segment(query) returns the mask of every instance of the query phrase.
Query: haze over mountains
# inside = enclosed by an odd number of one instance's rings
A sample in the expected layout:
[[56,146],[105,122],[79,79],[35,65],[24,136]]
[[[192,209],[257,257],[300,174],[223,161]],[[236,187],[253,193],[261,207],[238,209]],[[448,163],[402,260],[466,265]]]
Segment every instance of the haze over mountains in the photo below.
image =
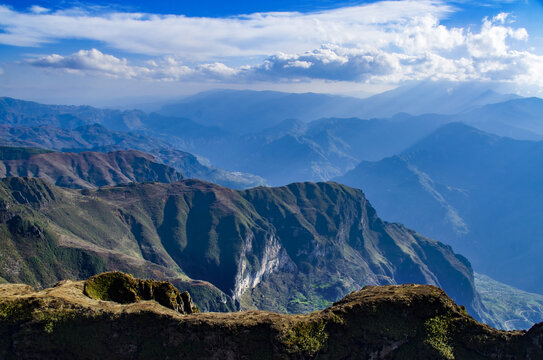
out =
[[[342,174],[364,160],[376,160],[396,154],[444,124],[462,119],[482,128],[490,126],[483,115],[497,118],[492,124],[496,133],[516,134],[523,138],[539,138],[535,119],[540,108],[526,105],[527,100],[511,95],[503,95],[492,92],[486,87],[462,85],[450,83],[423,83],[404,87],[367,99],[317,94],[295,94],[247,91],[219,91],[203,93],[164,107],[159,114],[147,114],[140,111],[124,111],[95,109],[90,107],[47,106],[4,98],[0,105],[5,124],[18,127],[25,126],[36,128],[45,124],[67,131],[84,131],[85,127],[98,123],[110,130],[124,132],[141,139],[128,138],[116,141],[118,147],[105,149],[98,143],[90,146],[82,141],[72,147],[107,151],[131,148],[143,151],[167,147],[193,153],[210,160],[212,165],[231,171],[253,174],[263,177],[270,185],[281,185],[296,181],[323,181]],[[505,106],[526,108],[523,124],[519,119],[511,120],[508,114],[489,105],[506,99]],[[31,144],[20,144],[21,130],[8,130],[15,145],[26,146]],[[424,115],[424,108],[426,112],[442,110],[446,115]],[[67,149],[68,144],[60,144],[53,149]],[[409,102],[409,96],[425,100]],[[371,117],[381,118],[367,121]],[[383,110],[377,113],[373,108]]]
[[469,258],[478,270],[506,283],[515,284],[526,290],[543,293],[540,263],[537,259],[541,255],[543,234],[539,225],[542,219],[543,173],[539,166],[543,157],[543,142],[521,141],[489,134],[460,123],[446,125],[396,156],[373,162],[364,162],[337,180],[362,189],[387,219],[401,222],[423,233],[451,244],[455,249]]
[[518,98],[516,95],[507,95],[496,93],[487,85],[472,83],[431,82],[418,82],[363,99],[343,96],[309,93],[301,94],[266,91],[258,92],[253,91],[215,90],[194,95],[173,104],[165,105],[159,112],[168,116],[185,117],[204,125],[222,127],[236,133],[258,132],[273,126],[286,119],[296,119],[306,123],[320,118],[337,117],[345,118],[356,117],[364,119],[379,118],[388,118],[400,113],[418,115],[430,113],[443,114],[456,114],[480,106]]
[[229,172],[209,165],[190,153],[171,148],[169,144],[158,139],[130,132],[111,131],[98,124],[80,126],[74,129],[64,129],[45,125],[36,127],[0,125],[0,143],[8,146],[31,147],[70,152],[80,152],[84,151],[105,152],[133,149],[145,152],[161,162],[174,168],[190,177],[203,179],[234,188],[244,188],[266,184],[264,179],[254,175],[238,172]]
[[[105,268],[133,271],[138,263],[143,277],[159,273],[194,291],[203,289],[199,297],[204,309],[232,310],[237,306],[297,312],[324,306],[341,295],[368,283],[424,282],[452,288],[468,281],[470,289],[456,290],[473,312],[490,323],[501,328],[513,323],[496,305],[491,312],[480,305],[467,262],[447,256],[435,258],[435,244],[424,235],[450,245],[473,263],[476,271],[528,291],[543,293],[537,259],[543,251],[540,231],[541,175],[535,164],[540,164],[543,108],[541,99],[499,94],[483,87],[446,83],[426,83],[410,85],[366,99],[327,95],[223,90],[202,93],[166,106],[157,113],[97,109],[86,106],[44,105],[7,98],[0,99],[0,144],[24,149],[7,148],[1,175],[38,177],[64,187],[85,188],[134,182],[157,181],[168,184],[183,178],[198,178],[236,189],[334,179],[363,191],[385,220],[403,223],[417,232],[384,222],[369,233],[364,222],[374,222],[355,204],[366,204],[363,194],[338,184],[316,185],[305,183],[270,189],[258,188],[239,193],[199,182],[183,181],[184,187],[157,184],[126,186],[92,192],[96,199],[85,217],[71,220],[82,227],[75,230],[51,214],[55,233],[67,241],[60,246],[94,251],[93,256],[77,254],[76,263],[91,261],[82,273],[73,269],[63,274],[79,278]],[[87,192],[55,199],[55,209],[85,208]],[[145,198],[156,195],[161,199],[141,213],[110,194],[119,193],[145,208]],[[124,223],[105,223],[92,206],[99,208],[103,214],[125,213]],[[202,233],[194,252],[178,253],[197,232]],[[123,229],[123,246],[104,232],[103,228]],[[444,266],[454,268],[454,280],[446,280],[436,272]],[[513,313],[523,313],[532,302],[519,300]],[[44,193],[61,194],[66,190],[39,185]],[[534,315],[516,323],[525,326],[543,311],[537,310]],[[97,231],[91,240],[84,238],[82,228]],[[188,212],[202,219],[193,227]],[[44,282],[27,274],[23,281]],[[527,296],[507,288],[517,299]],[[196,286],[193,280],[208,281],[204,287]],[[395,240],[392,249],[387,244],[387,235]],[[287,289],[296,291],[294,298],[286,296]],[[438,246],[441,254],[452,252]],[[194,256],[204,260],[191,264]],[[490,280],[480,286],[492,287]],[[258,243],[247,243],[250,236]],[[314,284],[309,289],[299,284]]]

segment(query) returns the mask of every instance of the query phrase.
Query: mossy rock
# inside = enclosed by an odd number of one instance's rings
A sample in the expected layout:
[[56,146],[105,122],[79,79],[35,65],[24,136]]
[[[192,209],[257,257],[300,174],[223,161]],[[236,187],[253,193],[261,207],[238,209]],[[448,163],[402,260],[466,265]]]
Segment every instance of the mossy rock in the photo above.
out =
[[108,272],[93,276],[85,282],[84,290],[84,294],[94,299],[106,301],[113,301],[122,304],[127,304],[137,302],[143,300],[153,300],[166,307],[184,314],[199,313],[198,307],[193,303],[189,293],[187,292],[180,293],[171,283],[165,281],[145,280],[135,278],[131,275],[120,272]]

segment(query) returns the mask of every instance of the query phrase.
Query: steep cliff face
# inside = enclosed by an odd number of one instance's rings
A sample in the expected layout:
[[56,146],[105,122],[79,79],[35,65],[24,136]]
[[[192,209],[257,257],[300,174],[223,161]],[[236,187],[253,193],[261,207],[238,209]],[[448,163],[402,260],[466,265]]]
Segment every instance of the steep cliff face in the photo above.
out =
[[[479,323],[467,315],[464,308],[456,305],[441,289],[426,285],[413,285],[368,287],[350,294],[327,309],[307,315],[284,315],[260,311],[237,312],[229,314],[211,313],[184,314],[161,302],[141,299],[127,304],[111,301],[97,300],[83,294],[89,283],[64,281],[52,288],[37,292],[25,285],[0,285],[0,354],[1,358],[64,359],[82,358],[95,359],[288,359],[506,359],[542,359],[542,324],[536,325],[529,331],[504,332]],[[148,280],[140,280],[124,275],[131,282],[154,283]],[[118,288],[114,286],[104,289],[110,291]]]
[[[472,271],[466,259],[453,253],[450,247],[422,236],[400,225],[382,222],[361,191],[335,183],[300,183],[278,188],[259,188],[243,191],[236,191],[196,180],[185,180],[172,184],[145,183],[78,192],[49,187],[59,194],[59,200],[50,203],[31,215],[48,222],[46,229],[58,248],[76,250],[102,260],[102,268],[120,270],[139,268],[139,275],[153,274],[163,278],[198,279],[212,284],[224,295],[243,309],[264,309],[285,312],[304,312],[326,307],[349,292],[367,285],[390,284],[413,282],[438,285],[476,316],[482,313],[480,302],[474,289]],[[16,201],[9,180],[1,183],[5,199],[28,212],[29,207]],[[1,276],[12,282],[20,279],[0,272]]]

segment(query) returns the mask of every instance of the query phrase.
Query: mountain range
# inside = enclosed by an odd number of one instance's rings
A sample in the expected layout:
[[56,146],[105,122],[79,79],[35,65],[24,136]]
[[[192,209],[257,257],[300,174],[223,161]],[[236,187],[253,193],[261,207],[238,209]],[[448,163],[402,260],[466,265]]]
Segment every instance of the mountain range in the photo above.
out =
[[[22,281],[45,286],[62,277],[79,278],[107,269],[118,269],[153,277],[159,275],[195,293],[204,309],[262,308],[291,312],[322,308],[341,295],[366,283],[396,283],[405,263],[381,248],[381,254],[362,254],[366,265],[359,261],[360,248],[335,250],[336,271],[348,274],[322,291],[323,273],[309,276],[302,271],[278,279],[264,276],[255,288],[241,297],[232,284],[210,277],[201,269],[193,273],[178,264],[189,260],[175,260],[160,239],[176,237],[180,231],[187,231],[184,213],[195,213],[190,205],[168,204],[169,195],[154,204],[151,213],[132,213],[126,223],[101,223],[103,214],[116,214],[112,209],[128,212],[120,202],[112,206],[109,198],[98,197],[108,188],[92,189],[102,184],[142,192],[138,184],[115,186],[126,182],[159,181],[167,184],[142,184],[156,190],[182,177],[202,179],[240,190],[266,184],[279,185],[308,180],[317,181],[332,179],[363,190],[385,219],[403,223],[421,233],[453,246],[454,250],[466,255],[477,271],[527,291],[542,293],[537,265],[540,181],[536,165],[540,155],[538,114],[542,114],[541,99],[497,94],[487,89],[424,84],[402,88],[367,99],[310,94],[222,91],[201,94],[182,101],[183,111],[175,112],[175,103],[157,113],[97,109],[92,107],[45,105],[6,98],[0,100],[0,139],[6,176],[38,176],[46,181],[44,193],[60,194],[67,213],[87,214],[71,220],[77,227],[106,236],[105,228],[125,230],[115,235],[138,244],[141,254],[134,257],[136,249],[106,247],[98,237],[92,242],[47,212],[29,217],[54,227],[63,240],[70,238],[83,249],[97,251],[101,256],[76,255],[93,264],[79,270],[72,264],[52,277],[42,274],[37,277],[26,274]],[[215,188],[204,190],[206,183],[196,181],[188,201],[198,193],[207,194],[195,203],[203,203],[216,197],[221,205],[209,202],[213,215],[202,215],[210,224],[202,238],[218,239],[217,222],[237,239],[246,233],[258,233],[247,219],[256,220],[264,234],[277,234],[278,228],[292,219],[287,214],[298,209],[298,194],[298,184],[286,186],[297,201],[283,201],[291,197],[274,188],[266,196],[266,211],[257,209],[250,195],[254,189],[221,198]],[[515,317],[500,310],[501,304],[485,299],[493,315],[485,321],[504,328],[537,321],[539,315],[525,316],[533,304],[522,291],[504,287],[516,300],[508,302],[522,315]],[[318,217],[330,210],[312,205],[314,216],[303,215],[304,221],[295,216],[295,229],[311,225],[307,231],[316,240],[323,236]],[[251,268],[260,254],[243,262],[219,246],[209,246],[204,254],[229,254],[226,261]],[[237,226],[234,232],[214,211],[225,208],[234,214],[231,221]],[[165,213],[174,213],[179,224],[173,231],[162,224]],[[335,222],[327,240],[346,231],[345,222]],[[435,266],[435,259],[425,255],[414,263]],[[72,194],[48,184],[87,189]],[[290,242],[298,238],[298,232],[286,232],[279,240]],[[352,267],[364,268],[364,279],[351,275]],[[377,270],[368,264],[382,262],[374,257],[391,262]],[[319,241],[296,251],[302,253],[319,247]],[[498,286],[489,281],[483,281],[483,292]],[[81,210],[87,202],[102,210]],[[328,192],[323,190],[316,198],[320,205]],[[77,168],[96,169],[91,177]],[[316,288],[299,288],[298,283],[316,284]],[[483,320],[478,304],[470,309]],[[418,111],[412,98],[423,98]],[[371,109],[383,110],[369,120]],[[512,205],[516,206],[512,215],[503,212]],[[144,204],[143,191],[134,202]],[[295,289],[293,298],[285,298],[291,287]],[[316,265],[317,255],[304,263]],[[246,201],[255,209],[246,214]],[[220,266],[212,272],[229,273]],[[256,122],[255,113],[267,114]],[[351,209],[359,199],[345,204]],[[277,299],[273,304],[258,299]],[[293,260],[298,270],[305,267]],[[61,258],[74,256],[59,252]],[[441,114],[424,113],[433,109]]]
[[130,132],[112,131],[98,124],[81,126],[74,129],[63,129],[51,126],[39,126],[33,127],[0,125],[0,144],[7,145],[4,147],[28,147],[66,152],[108,152],[126,150],[136,150],[150,154],[157,161],[170,166],[189,177],[207,180],[233,188],[241,189],[266,184],[263,178],[248,173],[227,171],[207,164],[205,160],[198,159],[193,154],[175,149],[170,144],[148,136]]
[[540,263],[537,259],[542,250],[540,225],[542,212],[543,173],[539,167],[543,153],[543,142],[524,141],[492,135],[461,123],[452,123],[441,128],[398,155],[374,162],[364,162],[337,180],[348,185],[361,188],[377,207],[384,218],[401,222],[423,233],[448,243],[471,260],[477,270],[507,284],[513,284],[527,291],[543,293]]
[[259,132],[267,128],[272,127],[287,119],[296,119],[306,123],[321,118],[348,118],[355,117],[364,119],[381,118],[388,118],[400,113],[407,113],[413,115],[420,115],[428,113],[443,114],[456,114],[481,106],[519,98],[515,95],[497,93],[488,86],[470,83],[440,82],[431,81],[413,83],[363,99],[354,97],[311,93],[285,93],[269,91],[229,90],[216,90],[200,93],[163,106],[158,112],[165,115],[186,118],[207,126],[216,126],[240,134]]
[[81,278],[106,270],[121,270],[144,276],[172,279],[175,285],[191,292],[197,305],[206,310],[245,309],[264,309],[282,312],[305,312],[327,306],[351,291],[369,284],[426,283],[440,286],[478,319],[486,315],[474,286],[471,266],[465,258],[452,252],[451,248],[397,224],[383,222],[361,192],[336,183],[300,183],[278,188],[261,187],[243,191],[236,191],[198,180],[185,180],[171,184],[145,183],[76,191],[56,187],[37,179],[11,177],[1,180],[2,256],[0,260],[0,277],[9,282],[22,282],[38,286],[48,286],[63,278]]
[[[0,111],[5,126],[0,132],[2,138],[10,138],[10,146],[37,146],[20,140],[27,138],[46,147],[52,140],[35,140],[58,128],[57,144],[49,144],[50,149],[71,151],[79,149],[106,151],[133,149],[148,152],[158,149],[169,148],[194,154],[200,159],[205,158],[214,166],[235,173],[253,174],[262,178],[254,182],[250,175],[234,187],[253,186],[261,184],[282,185],[298,181],[325,181],[340,175],[353,168],[361,161],[373,161],[397,154],[448,122],[464,121],[475,127],[498,134],[533,140],[543,139],[537,120],[543,112],[540,99],[498,94],[485,87],[439,82],[410,85],[366,99],[316,94],[291,94],[287,93],[225,90],[201,93],[164,107],[159,113],[148,114],[137,110],[126,111],[98,109],[86,106],[68,106],[46,105],[6,98],[0,100]],[[104,134],[103,140],[95,139],[103,129],[123,135],[121,139]],[[81,133],[96,131],[94,139],[81,139]],[[67,133],[74,132],[75,142],[66,143]]]

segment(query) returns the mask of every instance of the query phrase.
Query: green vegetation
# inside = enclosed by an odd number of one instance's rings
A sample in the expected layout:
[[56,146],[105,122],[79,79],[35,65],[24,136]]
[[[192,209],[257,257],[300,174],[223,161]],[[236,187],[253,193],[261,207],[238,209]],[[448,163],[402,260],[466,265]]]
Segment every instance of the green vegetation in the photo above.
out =
[[322,320],[316,321],[302,321],[297,323],[289,330],[285,337],[285,344],[295,352],[302,352],[309,355],[314,355],[324,347],[328,338],[328,334],[325,330],[326,323]]
[[11,255],[0,259],[0,276],[11,282],[24,282],[37,287],[50,286],[62,278],[80,279],[108,270],[120,270],[140,277],[164,280],[183,279],[190,285],[190,279],[197,279],[213,285],[194,289],[195,302],[210,311],[256,309],[292,313],[305,313],[325,308],[346,294],[369,283],[405,283],[426,281],[429,270],[448,293],[458,298],[474,316],[474,295],[470,265],[459,260],[450,248],[412,232],[402,226],[381,221],[361,191],[349,188],[336,183],[299,183],[277,188],[256,188],[244,191],[236,191],[196,180],[186,180],[172,184],[144,183],[82,191],[67,190],[48,185],[39,179],[12,178],[0,181],[0,200],[4,200],[10,209],[4,233],[0,240]]
[[27,320],[31,318],[32,310],[37,307],[36,303],[21,301],[14,300],[10,301],[0,302],[0,321],[15,322]]
[[451,345],[452,340],[449,333],[449,324],[450,320],[447,316],[438,316],[428,319],[424,324],[425,329],[426,333],[426,337],[425,342],[433,348],[445,359],[451,360],[454,359],[453,347]]

